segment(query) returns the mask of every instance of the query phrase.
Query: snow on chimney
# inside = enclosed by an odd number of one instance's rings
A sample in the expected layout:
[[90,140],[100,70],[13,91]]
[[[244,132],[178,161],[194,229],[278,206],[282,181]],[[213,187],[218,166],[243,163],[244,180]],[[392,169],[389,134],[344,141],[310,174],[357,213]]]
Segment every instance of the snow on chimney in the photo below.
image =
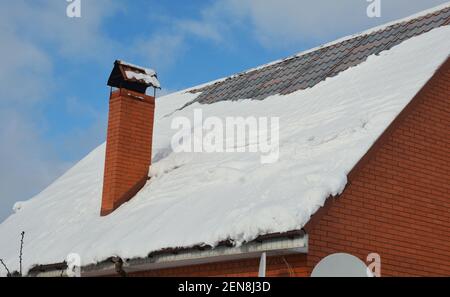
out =
[[108,215],[124,203],[128,201],[144,186],[148,179],[148,174],[151,163],[153,126],[155,102],[154,96],[149,96],[145,94],[147,87],[160,88],[156,73],[152,70],[143,68],[120,61],[116,61],[107,85],[117,89],[111,92],[110,96],[106,151],[101,212],[101,216]]

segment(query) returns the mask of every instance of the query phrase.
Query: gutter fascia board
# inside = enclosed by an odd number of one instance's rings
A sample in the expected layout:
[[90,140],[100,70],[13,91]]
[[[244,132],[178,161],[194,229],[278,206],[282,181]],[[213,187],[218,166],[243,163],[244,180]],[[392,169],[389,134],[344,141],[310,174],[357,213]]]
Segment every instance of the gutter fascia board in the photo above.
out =
[[[308,251],[308,236],[306,233],[303,237],[297,238],[277,238],[266,240],[262,242],[252,242],[236,247],[227,247],[223,246],[212,249],[200,251],[201,250],[190,250],[177,253],[157,255],[148,258],[132,259],[124,262],[123,269],[128,273],[168,268],[205,264],[227,261],[239,260],[257,258],[264,252],[269,256],[279,256],[293,254],[306,254]],[[82,269],[82,276],[88,277],[112,275],[116,274],[114,263],[103,263],[88,268],[86,267]]]

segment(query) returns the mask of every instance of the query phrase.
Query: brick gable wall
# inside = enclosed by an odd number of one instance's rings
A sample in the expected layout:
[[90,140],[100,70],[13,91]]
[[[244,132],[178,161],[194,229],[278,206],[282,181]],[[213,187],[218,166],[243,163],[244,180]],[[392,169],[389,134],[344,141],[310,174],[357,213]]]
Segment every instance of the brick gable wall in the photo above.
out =
[[336,252],[348,252],[364,260],[369,253],[376,252],[381,256],[382,275],[387,276],[398,275],[407,276],[450,275],[450,63],[447,62],[382,136],[349,176],[349,183],[343,194],[337,199],[330,199],[328,204],[306,228],[310,237],[308,259],[308,265],[310,269],[323,257]]
[[[448,61],[412,101],[359,163],[349,175],[349,183],[340,198],[330,198],[326,205],[316,214],[305,228],[309,235],[309,251],[307,255],[296,255],[268,258],[268,276],[307,276],[320,259],[332,253],[341,252],[351,253],[364,261],[369,253],[378,253],[381,257],[381,276],[411,276],[450,275],[450,62]],[[133,274],[137,276],[257,276],[259,259],[254,259],[159,270]]]

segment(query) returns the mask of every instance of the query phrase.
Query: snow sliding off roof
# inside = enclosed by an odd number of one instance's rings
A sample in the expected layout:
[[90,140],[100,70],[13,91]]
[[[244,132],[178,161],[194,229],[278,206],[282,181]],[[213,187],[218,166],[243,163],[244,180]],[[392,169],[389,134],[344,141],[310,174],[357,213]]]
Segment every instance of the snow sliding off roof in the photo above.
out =
[[[104,260],[115,254],[123,258],[146,257],[150,252],[172,247],[189,247],[201,244],[215,245],[220,241],[231,239],[237,244],[252,240],[260,235],[301,229],[330,196],[340,194],[346,186],[348,173],[395,118],[449,56],[450,42],[450,26],[443,26],[404,41],[377,55],[371,55],[358,65],[317,83],[314,87],[285,94],[274,94],[262,100],[238,100],[246,97],[235,97],[236,101],[223,100],[213,104],[202,104],[195,102],[203,93],[180,92],[157,99],[156,106],[151,180],[133,199],[105,218],[98,215],[101,201],[105,146],[101,145],[36,197],[21,204],[20,209],[0,226],[0,255],[9,267],[15,267],[17,260],[18,236],[23,229],[26,233],[26,254],[23,265],[26,270],[37,264],[61,263],[69,253],[80,253],[83,266]],[[280,117],[279,161],[271,164],[261,164],[259,153],[175,153],[171,151],[171,140],[176,130],[170,129],[172,120],[179,115],[193,119],[194,109],[201,109],[204,117],[213,116],[223,118],[231,116]],[[180,110],[178,108],[193,101],[193,103]]]

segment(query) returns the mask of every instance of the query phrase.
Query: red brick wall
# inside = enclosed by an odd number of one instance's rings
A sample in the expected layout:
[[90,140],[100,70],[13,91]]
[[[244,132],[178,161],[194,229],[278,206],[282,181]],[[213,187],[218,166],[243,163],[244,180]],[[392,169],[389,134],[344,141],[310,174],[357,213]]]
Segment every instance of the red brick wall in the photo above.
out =
[[[320,259],[332,253],[341,252],[351,253],[364,261],[369,253],[378,253],[381,257],[381,276],[411,276],[450,275],[450,62],[447,62],[398,117],[349,175],[349,183],[343,194],[337,199],[330,198],[325,207],[319,211],[305,228],[309,235],[309,251],[307,255],[294,255],[284,258],[292,268],[294,276],[307,276]],[[259,259],[210,264],[153,271],[133,275],[153,276],[257,276]],[[268,259],[268,276],[291,276],[284,260],[278,257]]]
[[101,215],[107,215],[136,194],[147,181],[149,167],[151,162],[151,156],[154,112],[155,102],[153,97],[148,96],[124,89],[121,89],[112,93],[110,99],[105,166],[103,192],[101,210]]
[[306,228],[310,237],[308,263],[310,269],[323,257],[336,252],[348,252],[364,260],[369,253],[375,252],[381,256],[381,272],[383,276],[409,276],[450,275],[450,64],[448,61],[438,73],[396,120],[349,176],[349,183],[345,191],[339,198],[330,200],[328,204]]

